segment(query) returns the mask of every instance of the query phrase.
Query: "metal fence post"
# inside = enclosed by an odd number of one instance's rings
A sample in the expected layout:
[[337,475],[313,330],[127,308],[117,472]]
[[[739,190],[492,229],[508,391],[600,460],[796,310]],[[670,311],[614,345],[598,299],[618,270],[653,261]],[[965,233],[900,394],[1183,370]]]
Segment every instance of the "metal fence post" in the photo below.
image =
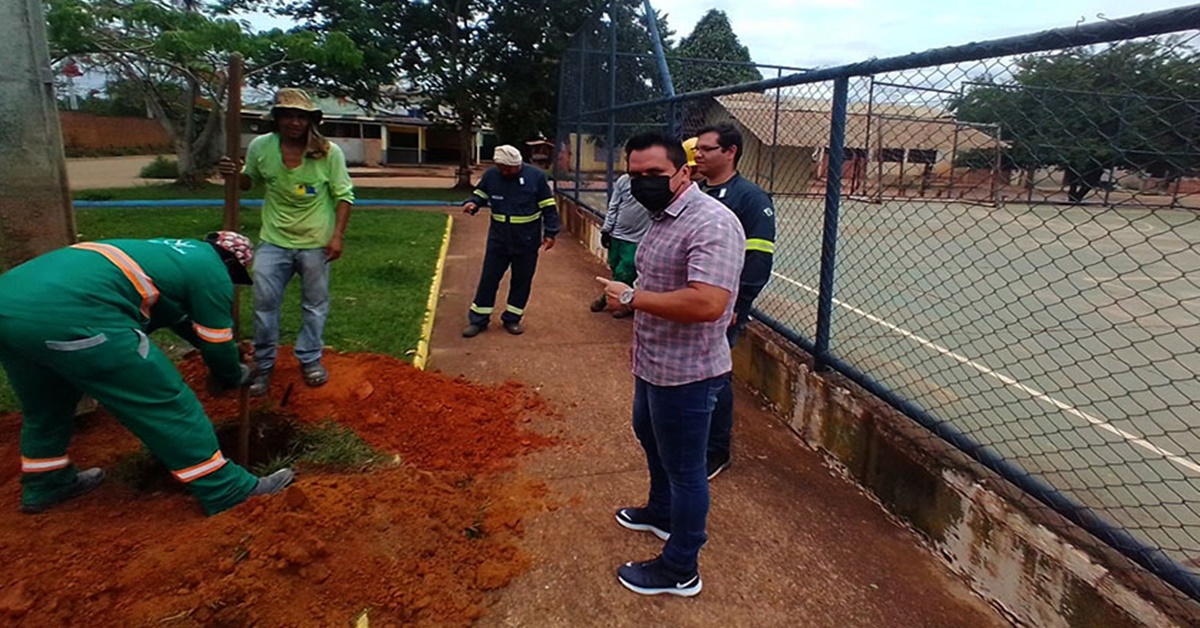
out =
[[575,194],[574,198],[576,202],[580,202],[582,191],[582,158],[584,125],[583,121],[587,72],[587,33],[586,29],[580,29],[580,53],[579,92],[577,103],[575,144],[574,148],[575,168]]
[[831,111],[828,165],[818,298],[817,325],[815,340],[815,370],[822,371],[828,368],[827,358],[829,354],[839,213],[842,190],[842,175],[845,153],[845,139],[849,77],[844,76],[834,79],[834,91]]
[[619,24],[619,0],[611,0],[609,6],[610,30],[609,53],[609,101],[608,122],[606,142],[607,149],[606,170],[606,201],[611,201],[615,178],[614,163],[616,152],[616,114],[615,109],[617,102],[617,66],[617,36]]
[[[644,8],[648,28],[650,32],[651,40],[666,96],[671,97],[676,95],[669,67],[662,44],[655,12],[649,0],[644,0]],[[673,103],[667,107],[667,135],[674,137],[678,135],[677,106]]]
[[[776,189],[775,185],[777,172],[779,132],[780,115],[782,103],[782,88],[777,88],[774,106],[774,114],[772,130],[772,136],[770,166],[769,193],[773,196]],[[782,68],[777,71],[777,78],[782,78]]]

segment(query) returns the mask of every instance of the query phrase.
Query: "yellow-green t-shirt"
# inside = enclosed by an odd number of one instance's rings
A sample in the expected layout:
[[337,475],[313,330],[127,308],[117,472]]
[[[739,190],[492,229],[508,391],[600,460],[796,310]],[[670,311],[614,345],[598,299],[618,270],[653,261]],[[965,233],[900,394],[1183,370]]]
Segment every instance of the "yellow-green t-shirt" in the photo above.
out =
[[328,244],[334,233],[336,222],[336,205],[342,201],[354,203],[353,189],[342,149],[331,142],[328,154],[322,159],[312,159],[305,155],[300,166],[291,170],[283,163],[278,133],[257,136],[248,146],[244,173],[256,183],[263,182],[265,187],[260,240],[280,247],[294,249],[322,248]]

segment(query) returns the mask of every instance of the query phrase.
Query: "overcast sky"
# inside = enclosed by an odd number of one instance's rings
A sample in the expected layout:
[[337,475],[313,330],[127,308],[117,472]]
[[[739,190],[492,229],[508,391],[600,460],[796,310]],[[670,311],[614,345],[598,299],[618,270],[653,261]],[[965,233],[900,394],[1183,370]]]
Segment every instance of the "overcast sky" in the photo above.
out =
[[755,62],[804,67],[826,66],[1020,34],[1100,20],[1100,16],[1110,19],[1193,4],[1195,0],[704,0],[650,0],[656,9],[668,15],[668,25],[675,31],[677,40],[688,34],[702,15],[712,7],[725,11],[742,43],[748,46]]
[[[677,41],[688,34],[703,14],[713,8],[725,11],[742,43],[748,46],[755,62],[803,67],[820,67],[921,51],[932,48],[984,40],[1109,19],[1193,4],[1197,0],[650,0],[655,8],[666,15]],[[289,21],[255,14],[250,20],[257,28],[290,28]]]

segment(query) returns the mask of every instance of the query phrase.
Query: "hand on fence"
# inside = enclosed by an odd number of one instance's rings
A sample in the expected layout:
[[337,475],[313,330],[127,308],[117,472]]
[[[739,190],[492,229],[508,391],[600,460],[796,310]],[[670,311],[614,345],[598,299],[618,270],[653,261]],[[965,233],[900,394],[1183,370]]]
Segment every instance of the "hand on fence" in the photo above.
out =
[[218,162],[217,167],[218,172],[225,177],[231,177],[237,175],[240,171],[240,164],[236,161],[228,156],[222,156]]

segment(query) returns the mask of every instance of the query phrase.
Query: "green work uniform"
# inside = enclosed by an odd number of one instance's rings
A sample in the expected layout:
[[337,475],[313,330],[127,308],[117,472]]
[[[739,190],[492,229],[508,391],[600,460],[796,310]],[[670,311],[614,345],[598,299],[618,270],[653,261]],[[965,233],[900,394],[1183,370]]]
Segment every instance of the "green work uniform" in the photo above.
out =
[[83,393],[95,398],[147,446],[200,501],[206,514],[215,514],[245,500],[258,478],[224,458],[203,407],[168,358],[147,337],[154,329],[169,327],[199,349],[214,378],[226,388],[242,383],[243,369],[232,331],[233,284],[221,258],[210,244],[196,240],[158,239],[154,240],[114,240],[80,244],[43,255],[0,276],[0,359],[24,411],[21,438],[23,505],[51,504],[71,490],[77,470],[66,453],[74,428],[74,409]]
[[638,243],[613,237],[608,250],[608,264],[612,272],[612,279],[630,286],[635,284],[637,277],[635,261]]

